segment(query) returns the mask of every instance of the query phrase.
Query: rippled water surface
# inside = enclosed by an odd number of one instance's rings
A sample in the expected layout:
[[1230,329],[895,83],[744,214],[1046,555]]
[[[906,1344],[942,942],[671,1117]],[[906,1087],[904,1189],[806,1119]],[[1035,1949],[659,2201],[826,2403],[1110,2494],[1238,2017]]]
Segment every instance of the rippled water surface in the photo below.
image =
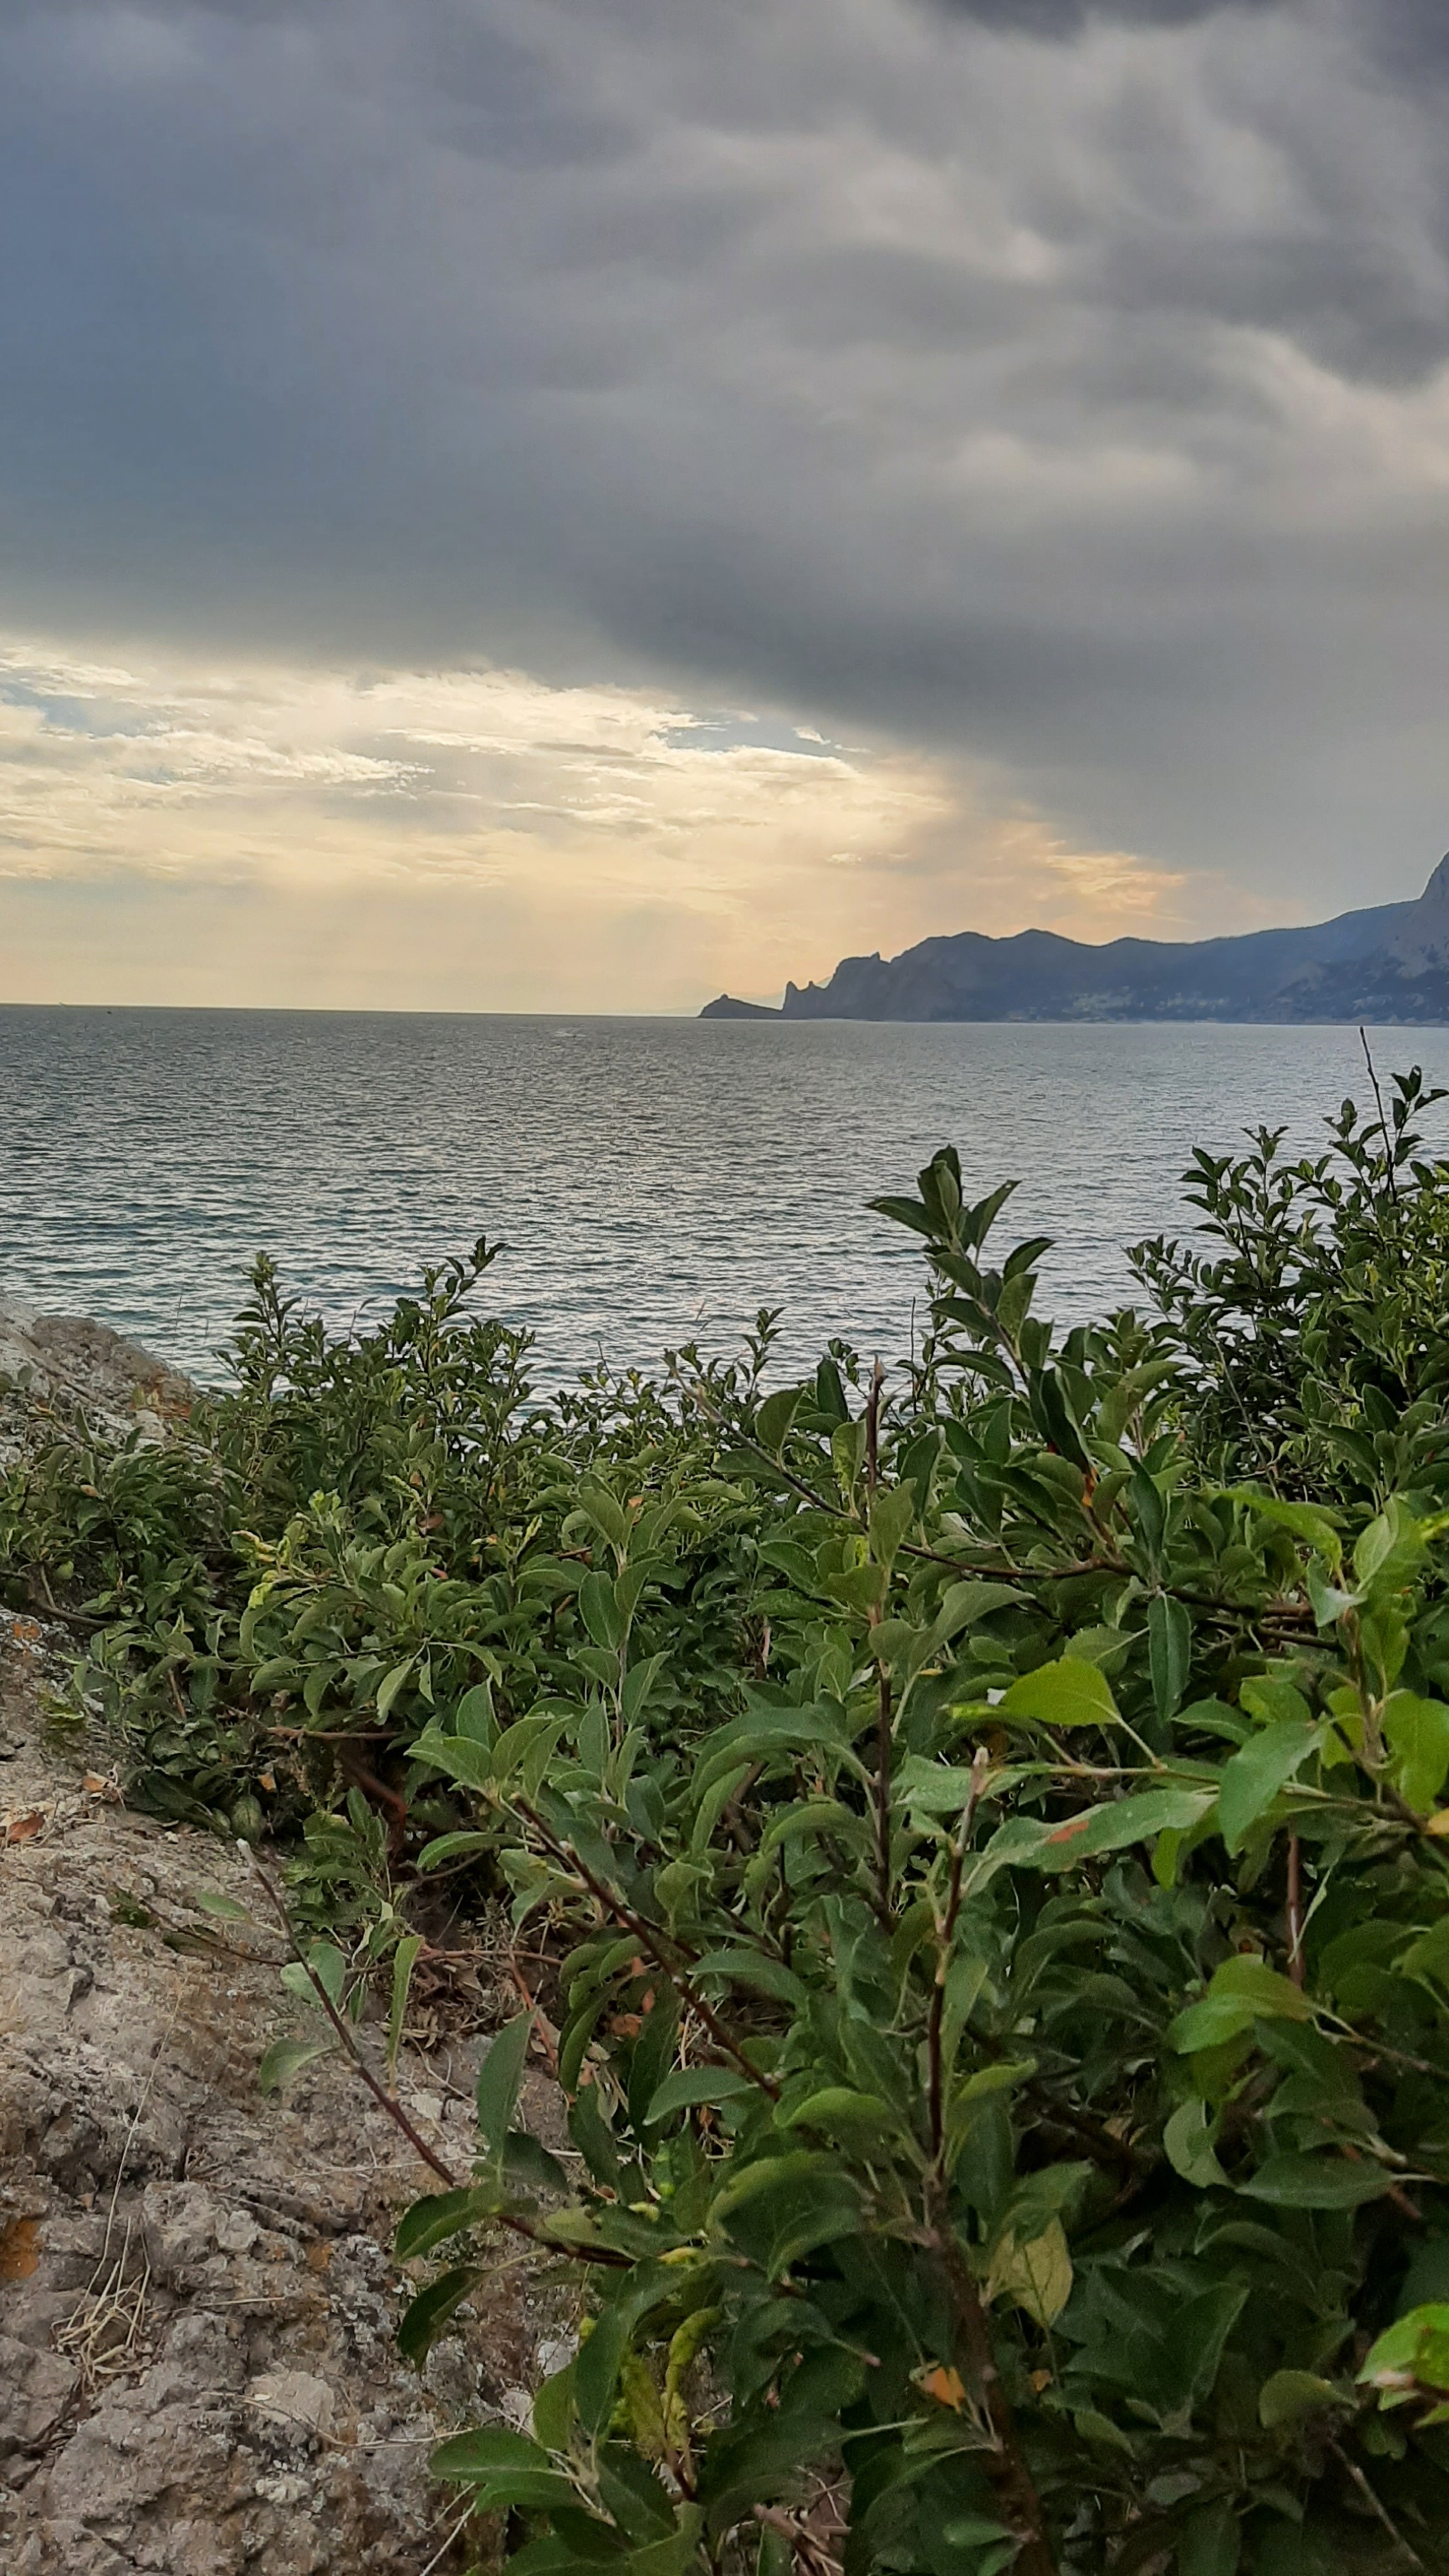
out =
[[[375,1314],[425,1257],[466,1246],[482,1231],[508,1246],[492,1275],[495,1310],[536,1330],[540,1378],[558,1378],[598,1357],[647,1363],[685,1336],[730,1343],[761,1303],[783,1306],[790,1347],[803,1356],[834,1331],[888,1357],[906,1349],[921,1273],[908,1239],[863,1208],[869,1195],[905,1186],[934,1145],[953,1140],[980,1189],[1017,1175],[1016,1227],[1056,1237],[1049,1268],[1057,1311],[1082,1314],[1128,1290],[1122,1244],[1176,1220],[1178,1175],[1193,1142],[1224,1148],[1249,1120],[1283,1124],[1306,1144],[1346,1090],[1366,1091],[1359,1039],[1352,1029],[1021,1025],[935,1026],[13,1008],[0,1009],[0,1294],[104,1318],[207,1375],[258,1248],[276,1254],[291,1284],[339,1321]],[[1449,1030],[1373,1033],[1380,1068],[1416,1061],[1449,1078]]]

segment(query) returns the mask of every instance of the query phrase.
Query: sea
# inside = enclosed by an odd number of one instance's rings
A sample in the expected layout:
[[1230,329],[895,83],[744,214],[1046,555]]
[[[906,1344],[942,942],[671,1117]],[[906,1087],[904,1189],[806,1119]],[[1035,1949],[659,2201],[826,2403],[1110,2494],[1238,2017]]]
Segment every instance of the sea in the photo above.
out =
[[[546,1391],[595,1366],[658,1368],[665,1351],[692,1339],[713,1353],[736,1349],[760,1306],[781,1310],[780,1368],[806,1366],[833,1336],[893,1364],[919,1342],[925,1281],[911,1236],[868,1210],[872,1196],[908,1189],[933,1148],[954,1143],[973,1194],[1018,1182],[995,1241],[1049,1234],[1042,1307],[1078,1321],[1134,1294],[1124,1248],[1147,1232],[1191,1230],[1180,1177],[1194,1145],[1227,1152],[1250,1126],[1280,1126],[1307,1149],[1344,1096],[1370,1097],[1363,1047],[1354,1028],[1205,1025],[769,1023],[573,1016],[419,1015],[0,1007],[0,1299],[104,1319],[205,1381],[225,1379],[224,1342],[259,1250],[277,1259],[287,1287],[339,1329],[366,1329],[432,1260],[487,1238],[501,1247],[481,1303],[536,1336],[531,1376]],[[1413,1062],[1449,1081],[1449,1029],[1369,1031],[1380,1079]],[[1449,1119],[1439,1110],[1428,1133],[1449,1151]]]

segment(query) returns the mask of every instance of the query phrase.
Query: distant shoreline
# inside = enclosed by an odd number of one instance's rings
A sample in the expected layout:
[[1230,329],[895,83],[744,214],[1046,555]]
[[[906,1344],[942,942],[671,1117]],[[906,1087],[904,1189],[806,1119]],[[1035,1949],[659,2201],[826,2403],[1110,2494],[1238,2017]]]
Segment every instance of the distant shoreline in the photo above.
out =
[[378,1005],[330,1006],[287,1004],[0,1002],[0,1017],[67,1015],[76,1018],[345,1022],[359,1021],[542,1024],[694,1027],[704,1023],[740,1025],[746,1023],[789,1026],[1034,1027],[1078,1030],[1094,1027],[1148,1027],[1335,1028],[1361,1025],[1375,1030],[1449,1028],[1448,999],[1438,1009],[1415,1016],[1370,1010],[1275,1015],[1183,1010],[1179,1012],[995,1012],[920,1017],[883,1013],[813,1011],[787,1014],[778,1006],[709,1004],[697,1011],[403,1009]]
[[1000,938],[970,931],[929,938],[887,960],[878,952],[842,960],[824,985],[788,983],[778,1007],[721,994],[705,1006],[700,1017],[734,1019],[854,1019],[883,1022],[1175,1024],[1449,1026],[1449,860],[1448,856],[1432,872],[1421,898],[1350,911],[1324,923],[1180,943],[1125,936],[1098,946],[1034,928]]

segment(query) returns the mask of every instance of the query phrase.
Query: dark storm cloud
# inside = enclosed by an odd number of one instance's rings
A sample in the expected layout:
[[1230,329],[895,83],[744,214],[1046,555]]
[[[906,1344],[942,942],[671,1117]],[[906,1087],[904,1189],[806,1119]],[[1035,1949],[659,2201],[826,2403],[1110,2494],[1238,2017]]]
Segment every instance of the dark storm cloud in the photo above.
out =
[[1449,73],[1449,13],[1439,0],[1355,0],[1362,41],[1379,66],[1408,80]]
[[1077,35],[1094,17],[1136,27],[1174,28],[1189,25],[1228,7],[1258,8],[1279,5],[1279,0],[929,0],[929,5],[999,31],[1054,38]]
[[1443,846],[1449,784],[1440,750],[1449,541],[1449,185],[1438,113],[1439,10],[1395,0],[1292,0],[1286,6],[911,0],[592,0],[113,0],[11,4],[0,13],[0,523],[11,619],[387,661],[483,654],[559,677],[649,677],[982,759],[1083,838],[1258,876],[1271,898],[1352,899],[1375,865],[1395,893]]

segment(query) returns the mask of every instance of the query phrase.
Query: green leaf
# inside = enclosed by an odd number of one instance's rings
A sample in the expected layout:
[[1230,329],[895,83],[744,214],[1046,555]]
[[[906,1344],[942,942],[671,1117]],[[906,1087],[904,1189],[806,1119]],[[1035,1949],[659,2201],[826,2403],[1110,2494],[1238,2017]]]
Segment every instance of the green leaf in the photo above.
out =
[[413,1934],[405,1937],[398,1945],[394,1958],[391,2003],[388,2032],[386,2066],[389,2087],[395,2083],[396,2067],[404,2032],[406,2009],[413,1971],[418,1957],[424,1945],[422,1935]]
[[1117,1723],[1118,1713],[1110,1686],[1097,1665],[1071,1657],[1040,1666],[1014,1682],[1005,1693],[999,1707],[1000,1716],[1035,1721],[1059,1728]]
[[624,1679],[621,1691],[622,1714],[627,1725],[633,1725],[638,1722],[652,1694],[655,1683],[668,1661],[666,1653],[658,1652],[631,1666]]
[[926,1815],[962,1815],[967,1805],[974,1786],[980,1788],[976,1776],[967,1766],[947,1766],[918,1755],[908,1755],[900,1764],[894,1780],[895,1793],[901,1804],[912,1811]]
[[420,1871],[428,1871],[453,1858],[471,1857],[481,1852],[497,1848],[497,1835],[473,1831],[459,1831],[444,1835],[428,1843],[419,1855],[417,1865]]
[[1241,2528],[1231,2505],[1224,2501],[1198,2507],[1187,2519],[1177,2549],[1176,2576],[1237,2576],[1241,2555]]
[[1276,1796],[1318,1746],[1322,1730],[1307,1720],[1291,1717],[1265,1727],[1232,1756],[1224,1767],[1219,1795],[1219,1822],[1228,1852],[1239,1852],[1258,1819],[1270,1808]]
[[760,1844],[759,1858],[763,1863],[784,1845],[818,1834],[844,1841],[847,1847],[861,1846],[869,1833],[865,1820],[839,1800],[811,1800],[787,1809],[771,1823]]
[[246,1907],[234,1899],[219,1892],[207,1889],[199,1891],[195,1899],[198,1909],[218,1919],[230,1922],[252,1923],[254,1918]]
[[574,2391],[574,2363],[570,2363],[542,2383],[533,2398],[532,2418],[535,2437],[550,2451],[563,2452],[568,2448],[576,2415]]
[[1389,2396],[1415,2385],[1449,2391],[1449,2304],[1431,2303],[1410,2309],[1380,2336],[1370,2349],[1358,2378]]
[[725,2066],[697,2066],[692,2068],[676,2069],[660,2084],[650,2100],[644,2116],[645,2126],[652,2126],[679,2110],[703,2103],[716,2104],[759,2091],[752,2081],[737,2069]]
[[979,2548],[985,2545],[1009,2540],[1013,2541],[1012,2556],[1016,2555],[1020,2542],[996,2517],[972,2513],[953,2518],[943,2526],[941,2537],[952,2549]]
[[799,1387],[777,1391],[766,1399],[759,1408],[755,1421],[755,1431],[761,1445],[775,1456],[779,1456],[804,1397],[805,1389]]
[[963,1880],[964,1893],[972,1897],[980,1894],[1004,1866],[1036,1866],[1043,1846],[1054,1826],[1039,1818],[1019,1814],[1008,1817],[991,1837],[984,1850],[973,1854],[968,1861]]
[[678,2291],[679,2274],[660,2264],[648,2262],[640,2264],[602,2307],[574,2363],[574,2396],[579,2422],[586,2433],[596,2435],[607,2425],[613,2410],[620,2374],[637,2325],[648,2312]]
[[386,1720],[394,1703],[414,1668],[417,1660],[415,1656],[406,1659],[390,1670],[376,1692],[376,1707],[379,1720]]
[[1021,1855],[1022,1865],[1046,1869],[1069,1867],[1081,1860],[1150,1840],[1163,1831],[1186,1829],[1200,1822],[1212,1807],[1215,1793],[1212,1789],[1172,1788],[1145,1792],[1084,1810],[1078,1815],[1046,1828],[1036,1849]]
[[[436,2447],[431,2456],[431,2473],[437,2478],[471,2485],[477,2490],[477,2510],[543,2512],[580,2508],[581,2500],[573,2481],[552,2467],[547,2455],[537,2444],[494,2425],[462,2433]],[[590,2518],[588,2526],[606,2535],[609,2527]]]
[[281,1655],[268,1660],[253,1670],[249,1678],[249,1692],[254,1697],[259,1697],[293,1686],[302,1669],[294,1656]]
[[748,1716],[716,1731],[698,1765],[693,1784],[694,1795],[703,1801],[720,1777],[731,1771],[741,1760],[793,1767],[793,1756],[820,1746],[849,1764],[852,1760],[840,1709],[827,1703],[809,1707],[753,1706]]
[[428,2195],[411,2205],[397,2225],[394,2248],[398,2261],[414,2260],[457,2235],[483,2225],[498,2212],[500,2194],[493,2184],[460,2187],[446,2192]]
[[750,1764],[736,1761],[726,1768],[699,1797],[691,1833],[690,1850],[697,1856],[708,1849],[721,1816],[749,1774]]
[[1254,1674],[1241,1684],[1239,1695],[1242,1706],[1262,1727],[1291,1721],[1306,1722],[1311,1714],[1309,1704],[1295,1685],[1280,1674]]
[[760,1563],[785,1575],[794,1590],[809,1596],[818,1590],[816,1567],[814,1557],[797,1543],[787,1540],[765,1538],[760,1543],[758,1551]]
[[1021,1594],[1017,1587],[981,1579],[964,1579],[950,1585],[942,1597],[934,1623],[934,1633],[942,1644],[949,1642],[965,1627],[972,1625],[1002,1609],[1020,1606]]
[[445,2272],[416,2296],[405,2311],[396,2329],[396,2340],[404,2358],[420,2365],[440,2331],[487,2275],[478,2267],[459,2267]]
[[1246,2031],[1259,2019],[1312,2020],[1313,2006],[1301,1989],[1255,1956],[1233,1956],[1218,1967],[1202,2000],[1180,2013],[1168,2028],[1169,2044],[1181,2053],[1189,2054],[1220,2045]]
[[485,1745],[471,1736],[444,1734],[441,1729],[431,1725],[407,1747],[409,1761],[424,1764],[440,1770],[466,1787],[481,1789],[491,1784],[494,1776],[493,1756]]
[[1166,2122],[1163,2134],[1163,2146],[1172,2167],[1184,2179],[1200,2188],[1226,2187],[1229,2181],[1214,2151],[1218,2124],[1205,2103],[1193,2098],[1179,2105]]
[[1285,2368],[1273,2374],[1260,2389],[1258,2404],[1259,2421],[1267,2431],[1299,2423],[1307,2416],[1331,2406],[1352,2408],[1352,2400],[1347,2398],[1328,2381],[1312,2373]]
[[700,2544],[704,2521],[702,2508],[692,2505],[678,2506],[677,2528],[669,2538],[650,2542],[633,2550],[620,2570],[620,2576],[695,2576],[701,2564]]
[[914,1490],[909,1484],[878,1491],[871,1504],[869,1523],[869,1542],[872,1559],[883,1566],[892,1564],[917,1517],[917,1504]]
[[308,1713],[315,1719],[320,1718],[322,1709],[339,1668],[332,1659],[325,1659],[314,1664],[304,1685],[303,1700]]
[[1354,1548],[1354,1574],[1361,1589],[1372,1594],[1377,1603],[1402,1588],[1421,1564],[1425,1552],[1417,1520],[1401,1499],[1397,1497],[1364,1528]]
[[491,1771],[501,1785],[506,1785],[518,1774],[528,1795],[536,1793],[537,1783],[555,1751],[566,1721],[564,1713],[530,1714],[507,1727],[500,1735],[491,1755]]
[[1353,2162],[1326,2151],[1314,2153],[1286,2153],[1268,2158],[1249,2181],[1238,2187],[1249,2196],[1279,2207],[1332,2210],[1352,2209],[1384,2195],[1394,2187],[1394,2175],[1368,2159]]
[[569,2109],[568,2122],[570,2135],[594,2182],[616,2199],[620,2197],[621,2171],[619,2153],[612,2132],[596,2098],[597,2087],[589,2086],[576,2093]]
[[953,2169],[980,2122],[1003,2093],[1030,2079],[1038,2069],[1036,2059],[1004,2062],[977,2071],[955,2090],[948,2107],[946,2123],[946,2162]]
[[1316,1551],[1335,1575],[1342,1564],[1342,1541],[1337,1525],[1327,1512],[1315,1505],[1287,1502],[1243,1488],[1223,1489],[1220,1499],[1243,1505],[1261,1518],[1284,1529]]
[[305,2042],[289,2038],[279,2038],[271,2043],[263,2054],[258,2070],[258,2084],[263,2095],[282,2089],[308,2064],[330,2053],[333,2043],[329,2040]]
[[1307,1571],[1306,1585],[1316,1624],[1320,1630],[1335,1624],[1347,1613],[1361,1606],[1363,1596],[1355,1591],[1348,1591],[1330,1582],[1316,1562],[1311,1562]]
[[1043,2231],[1023,2244],[1009,2233],[993,2255],[986,2285],[986,2300],[989,2305],[999,2298],[1023,2309],[1040,2327],[1049,2328],[1065,2308],[1073,2286],[1073,2264],[1061,2220],[1053,2218]]
[[799,2151],[759,2160],[728,2181],[715,2199],[714,2217],[768,2278],[776,2279],[809,2250],[859,2228],[860,2201],[854,2182],[832,2155]]
[[305,1962],[312,1976],[325,1993],[335,2009],[340,2009],[346,1985],[347,1962],[343,1953],[332,1942],[317,1940],[310,1944]]
[[800,1979],[780,1961],[766,1954],[744,1947],[725,1946],[706,1953],[696,1962],[692,1973],[695,1979],[718,1976],[732,1984],[743,1985],[795,2006],[803,2006],[807,1999],[807,1991]]
[[1193,1633],[1191,1619],[1185,1605],[1173,1598],[1159,1594],[1149,1603],[1148,1620],[1150,1674],[1157,1717],[1165,1724],[1177,1713],[1187,1688],[1191,1668]]
[[1160,2361],[1148,2361],[1144,2389],[1158,2406],[1205,2398],[1215,2385],[1227,2340],[1249,2296],[1247,2283],[1226,2278],[1174,2305],[1160,2348]]
[[499,2426],[478,2427],[459,2435],[435,2448],[432,2457],[433,2472],[440,2477],[475,2479],[503,2469],[547,2469],[550,2465],[546,2454],[528,2437]]
[[506,2137],[511,2127],[522,2083],[534,2016],[526,2011],[504,2027],[494,2038],[482,2063],[477,2084],[477,2112],[479,2132],[485,2148],[496,2163],[501,2158]]
[[889,2135],[902,2136],[902,2125],[899,2115],[877,2096],[842,2086],[826,2086],[813,2093],[785,2116],[783,2125],[790,2128],[807,2127],[848,2142],[879,2141]]
[[1446,1914],[1399,1956],[1395,1964],[1400,1973],[1417,1976],[1435,1976],[1442,1982],[1449,1982],[1449,1914]]
[[578,1495],[578,1506],[600,1534],[619,1552],[627,1551],[631,1536],[631,1526],[628,1516],[616,1498],[606,1487],[594,1480],[589,1480],[581,1485]]
[[1391,1693],[1384,1706],[1383,1731],[1394,1758],[1393,1767],[1396,1783],[1408,1804],[1421,1814],[1429,1813],[1449,1771],[1449,1707],[1400,1689]]
[[454,1734],[490,1746],[496,1738],[497,1730],[491,1683],[485,1680],[471,1688],[458,1703],[454,1718]]
[[503,2160],[504,2177],[510,2188],[532,2193],[540,2191],[562,2193],[568,2189],[568,2177],[562,2164],[529,2132],[515,2129],[509,2131],[504,2143]]
[[1164,1358],[1144,1363],[1130,1370],[1105,1392],[1098,1404],[1095,1427],[1098,1436],[1114,1447],[1118,1446],[1134,1412],[1176,1374],[1177,1362]]
[[612,1578],[606,1572],[594,1571],[585,1576],[580,1586],[578,1598],[580,1612],[594,1644],[603,1649],[618,1650],[626,1631],[626,1623],[620,1611]]
[[1131,2460],[1135,2455],[1134,2443],[1130,2437],[1108,2417],[1092,2407],[1076,2407],[1071,2414],[1073,2426],[1083,2440],[1096,2449],[1112,2451]]

